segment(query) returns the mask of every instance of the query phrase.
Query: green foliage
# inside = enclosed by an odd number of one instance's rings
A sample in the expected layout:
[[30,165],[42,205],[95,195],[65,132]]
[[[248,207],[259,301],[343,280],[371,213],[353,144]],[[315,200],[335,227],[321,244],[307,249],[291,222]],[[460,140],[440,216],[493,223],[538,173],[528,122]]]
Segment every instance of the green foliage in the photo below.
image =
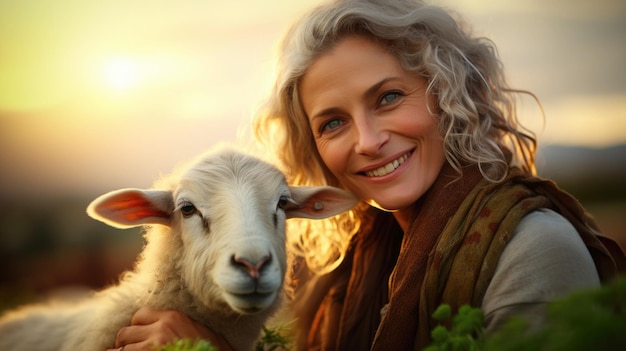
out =
[[483,314],[481,308],[473,308],[468,305],[465,305],[459,308],[458,312],[452,319],[452,323],[450,329],[446,328],[443,324],[449,324],[452,313],[451,307],[446,304],[441,304],[433,314],[433,318],[441,323],[431,331],[431,335],[433,342],[423,351],[473,351],[482,350],[484,346],[483,323]]
[[181,339],[160,347],[155,351],[218,351],[209,341],[203,340],[195,340],[195,341],[188,339]]
[[[626,343],[626,277],[622,277],[598,289],[574,293],[549,305],[545,325],[535,330],[530,329],[529,323],[518,317],[511,318],[503,328],[495,334],[486,336],[482,333],[483,323],[483,315],[481,309],[463,306],[453,318],[450,329],[441,324],[431,330],[432,342],[424,351],[452,351],[471,350],[492,351],[561,350],[565,351],[612,350],[622,349]],[[434,312],[433,318],[443,324],[448,324],[451,317],[450,306],[443,304]]]
[[556,350],[579,351],[595,349],[600,350],[613,350],[622,349],[626,343],[626,276],[621,278],[599,289],[574,293],[565,298],[551,303],[549,307],[546,325],[537,331],[529,331],[527,324],[517,319],[512,320],[499,332],[488,339],[486,350],[502,350],[506,351],[529,350]]
[[[255,351],[266,351],[289,350],[292,340],[288,337],[284,335],[287,331],[287,326],[280,325],[275,327],[269,328],[263,325],[263,334],[256,347]],[[155,351],[220,351],[215,347],[208,341],[203,340],[180,339],[173,342],[157,348]]]
[[256,347],[256,351],[266,351],[285,350],[289,350],[292,342],[291,338],[283,335],[287,333],[287,327],[283,325],[280,325],[273,328],[268,328],[265,326],[263,326],[263,335],[259,341]]

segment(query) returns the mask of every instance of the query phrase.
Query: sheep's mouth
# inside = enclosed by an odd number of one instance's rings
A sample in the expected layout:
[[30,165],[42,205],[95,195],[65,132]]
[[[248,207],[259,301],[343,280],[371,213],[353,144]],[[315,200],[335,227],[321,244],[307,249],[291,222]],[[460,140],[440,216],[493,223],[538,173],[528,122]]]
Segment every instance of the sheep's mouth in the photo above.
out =
[[236,293],[230,292],[228,293],[241,299],[262,299],[270,297],[274,294],[274,292],[262,293],[257,292],[249,293]]
[[276,292],[264,293],[260,293],[256,292],[243,294],[230,292],[226,294],[226,299],[229,305],[235,310],[240,312],[249,314],[258,312],[263,310],[270,306],[274,301],[276,297]]

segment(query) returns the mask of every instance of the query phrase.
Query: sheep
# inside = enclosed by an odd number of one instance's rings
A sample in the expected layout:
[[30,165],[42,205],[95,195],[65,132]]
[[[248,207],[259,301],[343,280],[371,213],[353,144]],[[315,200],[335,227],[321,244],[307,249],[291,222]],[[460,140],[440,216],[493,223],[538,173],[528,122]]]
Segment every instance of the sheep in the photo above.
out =
[[86,210],[89,216],[117,228],[144,227],[145,245],[132,271],[124,273],[118,282],[76,303],[70,304],[36,304],[19,308],[5,315],[0,321],[0,351],[88,350],[101,351],[115,346],[116,334],[121,327],[129,325],[133,314],[142,306],[179,310],[224,337],[235,350],[252,350],[260,335],[263,323],[275,312],[280,304],[286,267],[285,220],[294,217],[318,219],[335,215],[353,207],[357,201],[353,195],[334,187],[289,187],[282,172],[269,163],[234,149],[226,149],[202,155],[194,164],[155,183],[151,189],[123,189],[104,194],[93,201]]

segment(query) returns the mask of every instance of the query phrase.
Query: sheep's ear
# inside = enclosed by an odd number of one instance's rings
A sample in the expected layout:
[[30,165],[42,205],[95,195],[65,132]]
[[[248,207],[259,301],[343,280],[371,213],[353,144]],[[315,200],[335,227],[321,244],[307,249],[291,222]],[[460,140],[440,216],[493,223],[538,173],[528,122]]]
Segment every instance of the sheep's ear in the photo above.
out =
[[94,200],[87,208],[88,215],[109,225],[118,228],[128,228],[135,227],[147,224],[155,224],[170,225],[170,215],[173,209],[173,201],[171,192],[167,191],[132,189],[121,189],[103,195]]
[[354,195],[338,188],[327,186],[316,187],[290,186],[291,196],[294,205],[285,207],[286,218],[303,218],[320,219],[333,216],[350,209],[356,205],[358,200]]

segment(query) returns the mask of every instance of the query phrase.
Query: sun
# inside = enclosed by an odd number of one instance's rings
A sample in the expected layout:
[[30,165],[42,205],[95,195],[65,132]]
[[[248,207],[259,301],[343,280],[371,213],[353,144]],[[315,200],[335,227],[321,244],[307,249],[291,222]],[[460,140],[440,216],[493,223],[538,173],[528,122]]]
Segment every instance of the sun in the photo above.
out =
[[102,72],[104,80],[107,86],[116,91],[126,91],[136,87],[139,82],[142,75],[141,66],[138,61],[131,58],[123,57],[119,57],[111,60],[106,63]]

